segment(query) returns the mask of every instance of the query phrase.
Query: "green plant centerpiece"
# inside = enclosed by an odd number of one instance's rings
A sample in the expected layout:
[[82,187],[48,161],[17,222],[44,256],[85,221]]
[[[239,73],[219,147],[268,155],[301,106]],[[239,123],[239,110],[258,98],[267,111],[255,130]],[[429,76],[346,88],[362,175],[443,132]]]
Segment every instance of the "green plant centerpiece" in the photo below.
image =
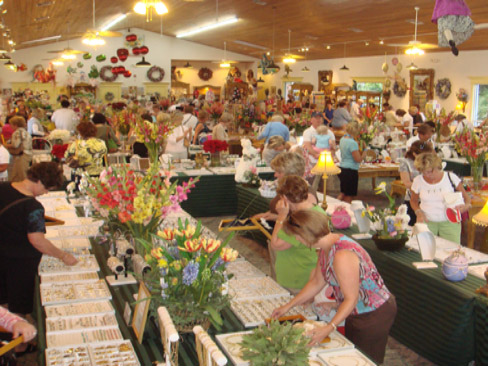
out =
[[252,333],[244,335],[241,345],[242,353],[242,359],[250,362],[251,366],[276,366],[281,365],[286,366],[307,365],[309,353],[310,349],[308,345],[310,339],[305,336],[303,328],[294,327],[291,322],[280,324],[277,320],[273,320],[267,325],[263,325],[254,329]]
[[138,240],[144,247],[146,253],[145,257],[146,261],[151,267],[150,273],[144,276],[144,281],[151,293],[152,305],[156,307],[163,306],[167,307],[177,328],[181,332],[190,332],[195,324],[200,324],[208,327],[210,322],[218,328],[223,324],[219,312],[229,304],[229,298],[226,288],[226,283],[231,276],[227,276],[224,271],[227,263],[235,260],[238,255],[237,251],[226,247],[232,235],[228,236],[224,242],[219,240],[202,236],[201,221],[194,227],[186,220],[178,219],[178,228],[172,229],[167,228],[153,236],[152,242],[142,239]]
[[403,248],[403,247],[408,239],[408,233],[407,229],[410,218],[407,212],[407,207],[404,203],[397,208],[394,199],[386,190],[386,182],[381,182],[375,189],[375,194],[385,194],[390,204],[385,208],[376,208],[373,206],[366,205],[366,209],[362,213],[363,217],[367,215],[370,220],[371,220],[373,229],[377,231],[373,239],[380,250],[397,250]]

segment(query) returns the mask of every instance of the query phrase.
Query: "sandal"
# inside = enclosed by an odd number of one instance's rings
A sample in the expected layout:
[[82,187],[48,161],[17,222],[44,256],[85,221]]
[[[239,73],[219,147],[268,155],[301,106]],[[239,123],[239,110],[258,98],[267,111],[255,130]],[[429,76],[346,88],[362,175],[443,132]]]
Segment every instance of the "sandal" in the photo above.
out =
[[24,351],[19,352],[15,352],[15,356],[17,357],[21,357],[25,355],[26,354],[32,353],[37,351],[37,346],[33,344],[29,343]]

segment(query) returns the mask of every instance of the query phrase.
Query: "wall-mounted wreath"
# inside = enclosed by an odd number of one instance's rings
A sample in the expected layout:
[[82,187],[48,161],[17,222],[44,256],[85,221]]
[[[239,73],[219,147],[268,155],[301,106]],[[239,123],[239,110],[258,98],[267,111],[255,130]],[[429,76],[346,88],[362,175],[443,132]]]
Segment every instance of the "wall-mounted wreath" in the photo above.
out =
[[147,76],[150,81],[153,82],[159,82],[163,80],[165,73],[163,68],[156,66],[152,66],[147,72]]
[[108,82],[112,82],[116,80],[118,76],[118,74],[116,74],[112,73],[112,66],[103,66],[100,70],[100,77],[103,81]]
[[212,70],[211,70],[208,68],[204,67],[199,70],[198,75],[202,80],[207,81],[212,78],[213,74]]
[[435,86],[435,91],[438,96],[442,99],[447,99],[451,93],[451,83],[449,79],[448,78],[444,78],[438,80]]
[[396,81],[395,82],[393,86],[393,93],[398,97],[404,97],[406,93],[407,89],[405,83]]
[[111,92],[107,92],[104,97],[105,100],[109,102],[113,101],[115,97],[113,93]]

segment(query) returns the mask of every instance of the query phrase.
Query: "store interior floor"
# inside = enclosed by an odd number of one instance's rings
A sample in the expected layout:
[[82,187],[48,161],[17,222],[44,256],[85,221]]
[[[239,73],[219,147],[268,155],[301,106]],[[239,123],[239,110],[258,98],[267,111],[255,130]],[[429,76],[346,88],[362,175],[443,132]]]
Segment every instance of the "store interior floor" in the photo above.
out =
[[[266,274],[270,274],[269,265],[269,258],[267,249],[249,236],[235,235],[229,244],[234,248],[238,250],[240,254]],[[389,366],[431,366],[435,364],[425,359],[390,337],[388,343],[384,365]],[[387,200],[383,195],[379,196],[375,195],[372,186],[371,179],[360,179],[358,197],[365,202],[379,207],[387,205]],[[218,233],[218,227],[221,220],[227,218],[235,218],[232,216],[224,217],[212,217],[200,218],[203,224],[213,231]],[[327,185],[327,194],[337,198],[339,191],[339,185],[337,177],[331,177]],[[37,357],[36,353],[32,353],[20,358],[18,364],[20,366],[37,366]],[[477,229],[476,238],[475,243],[480,243],[482,235],[481,229]],[[388,185],[393,179],[389,178],[383,179],[377,177],[376,184],[385,181]],[[463,232],[462,239],[462,243],[466,243],[467,235]]]

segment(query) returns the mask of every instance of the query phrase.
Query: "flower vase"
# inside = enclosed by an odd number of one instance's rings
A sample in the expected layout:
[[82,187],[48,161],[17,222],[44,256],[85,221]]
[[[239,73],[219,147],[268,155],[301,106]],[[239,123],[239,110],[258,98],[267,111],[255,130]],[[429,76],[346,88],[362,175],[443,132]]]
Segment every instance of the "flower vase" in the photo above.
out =
[[220,152],[213,152],[211,153],[210,154],[210,166],[212,167],[216,167],[220,166]]
[[480,164],[478,165],[471,165],[471,174],[473,181],[473,189],[474,191],[478,191],[481,189],[482,183],[483,174],[484,164]]
[[405,247],[405,243],[407,242],[408,238],[409,237],[395,238],[381,238],[378,234],[374,234],[372,238],[376,245],[379,250],[386,251],[398,251]]

